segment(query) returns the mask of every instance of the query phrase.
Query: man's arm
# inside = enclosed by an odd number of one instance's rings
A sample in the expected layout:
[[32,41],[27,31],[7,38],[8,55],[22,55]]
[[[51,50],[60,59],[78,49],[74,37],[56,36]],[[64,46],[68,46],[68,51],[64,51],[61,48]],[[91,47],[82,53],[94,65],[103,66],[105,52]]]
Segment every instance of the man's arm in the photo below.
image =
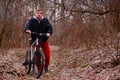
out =
[[52,35],[53,31],[53,30],[52,26],[48,20],[47,18],[46,20],[46,26],[48,27],[47,36],[48,37],[50,37]]
[[29,20],[24,28],[25,33],[27,33],[31,34],[30,28],[31,22],[31,20]]

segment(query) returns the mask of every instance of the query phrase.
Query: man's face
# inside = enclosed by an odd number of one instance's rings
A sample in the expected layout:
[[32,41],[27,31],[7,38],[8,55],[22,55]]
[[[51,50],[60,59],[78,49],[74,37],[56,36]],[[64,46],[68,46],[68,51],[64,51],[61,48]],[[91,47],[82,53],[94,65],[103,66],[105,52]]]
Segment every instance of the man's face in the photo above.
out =
[[42,16],[42,11],[36,11],[35,14],[38,19],[40,19]]

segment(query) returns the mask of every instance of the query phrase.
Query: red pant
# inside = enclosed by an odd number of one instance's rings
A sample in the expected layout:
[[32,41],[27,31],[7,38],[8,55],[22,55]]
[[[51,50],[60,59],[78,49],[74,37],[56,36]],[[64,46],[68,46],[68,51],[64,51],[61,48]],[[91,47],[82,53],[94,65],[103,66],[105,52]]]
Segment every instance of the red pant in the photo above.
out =
[[48,42],[47,41],[45,42],[41,42],[39,43],[42,48],[44,54],[45,60],[45,68],[48,68],[50,61],[50,50]]

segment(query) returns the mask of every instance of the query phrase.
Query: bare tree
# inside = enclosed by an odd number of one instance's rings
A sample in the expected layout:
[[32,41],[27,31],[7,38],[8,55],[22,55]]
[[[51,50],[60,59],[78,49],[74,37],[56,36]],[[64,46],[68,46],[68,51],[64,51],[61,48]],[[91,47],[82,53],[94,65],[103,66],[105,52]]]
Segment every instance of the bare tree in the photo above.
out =
[[[27,41],[26,36],[24,33],[23,29],[28,19],[29,18],[33,16],[33,10],[38,7],[44,8],[43,9],[45,13],[45,17],[49,17],[47,18],[52,22],[54,31],[53,38],[49,39],[52,44],[64,44],[65,41],[67,45],[74,45],[78,47],[84,45],[88,46],[88,47],[108,44],[106,40],[107,40],[108,36],[118,32],[120,31],[119,16],[120,11],[119,4],[119,0],[7,0],[3,0],[1,1],[0,2],[0,12],[1,10],[0,21],[1,24],[0,29],[0,46],[7,46],[11,45],[15,46],[15,45],[19,46],[23,46]],[[22,40],[23,42],[19,41]]]

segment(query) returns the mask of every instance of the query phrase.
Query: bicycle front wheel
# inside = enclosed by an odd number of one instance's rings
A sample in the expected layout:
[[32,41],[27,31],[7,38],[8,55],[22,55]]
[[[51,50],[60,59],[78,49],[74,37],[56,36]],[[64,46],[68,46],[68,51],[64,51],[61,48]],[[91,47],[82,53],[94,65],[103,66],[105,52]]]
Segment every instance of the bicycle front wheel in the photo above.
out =
[[34,55],[33,62],[33,74],[35,78],[39,78],[42,74],[44,65],[44,57],[42,52],[40,51],[36,51]]

